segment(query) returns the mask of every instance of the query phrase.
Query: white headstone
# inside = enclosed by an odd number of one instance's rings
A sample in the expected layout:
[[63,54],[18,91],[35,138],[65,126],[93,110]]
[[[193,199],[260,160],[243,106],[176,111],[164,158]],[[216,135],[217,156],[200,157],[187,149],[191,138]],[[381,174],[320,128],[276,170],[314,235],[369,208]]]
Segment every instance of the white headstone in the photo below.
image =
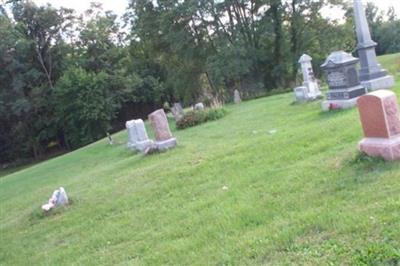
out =
[[200,102],[201,103],[197,103],[194,107],[195,110],[204,110],[204,104]]
[[296,87],[294,90],[295,100],[298,102],[304,102],[308,100],[308,89],[306,87],[302,86],[300,87]]
[[304,54],[300,57],[299,61],[301,68],[303,76],[303,86],[307,88],[307,94],[306,98],[309,100],[312,100],[317,98],[321,96],[321,92],[317,81],[314,75],[312,65],[311,63],[312,59],[309,55],[305,54]]
[[127,146],[130,148],[135,149],[142,152],[147,148],[153,144],[153,141],[149,139],[142,119],[138,119],[136,120],[131,120],[126,122],[126,126],[128,133],[128,142]]

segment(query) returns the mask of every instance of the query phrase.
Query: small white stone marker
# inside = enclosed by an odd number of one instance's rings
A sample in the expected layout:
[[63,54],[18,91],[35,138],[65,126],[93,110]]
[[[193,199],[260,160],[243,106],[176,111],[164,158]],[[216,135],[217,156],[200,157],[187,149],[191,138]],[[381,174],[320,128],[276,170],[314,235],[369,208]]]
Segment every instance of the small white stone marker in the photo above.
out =
[[68,205],[69,202],[68,197],[63,187],[60,187],[60,188],[54,191],[51,197],[46,204],[42,205],[42,210],[46,211],[46,212],[56,207]]

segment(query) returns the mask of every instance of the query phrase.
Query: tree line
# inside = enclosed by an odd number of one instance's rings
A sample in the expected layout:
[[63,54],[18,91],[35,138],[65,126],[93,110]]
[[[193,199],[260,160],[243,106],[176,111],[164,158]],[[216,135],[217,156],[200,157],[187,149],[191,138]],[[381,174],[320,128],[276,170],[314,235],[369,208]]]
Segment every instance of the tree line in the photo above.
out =
[[[256,97],[277,89],[288,88],[299,82],[297,60],[304,53],[310,54],[314,59],[315,66],[319,66],[332,50],[345,50],[353,53],[356,45],[351,7],[340,0],[190,0],[186,1],[144,0],[131,0],[123,17],[119,19],[112,11],[104,11],[100,4],[93,3],[84,15],[78,15],[71,9],[53,7],[49,5],[39,6],[28,0],[12,0],[0,7],[0,163],[13,162],[18,159],[39,159],[54,151],[68,151],[85,145],[123,127],[125,120],[144,116],[158,106],[179,101],[187,105],[200,101],[207,103],[213,101],[226,102],[231,100],[233,91],[237,88],[245,98]],[[368,4],[367,13],[374,40],[378,42],[378,54],[400,52],[400,21],[391,8],[386,14],[379,13],[377,7]],[[322,16],[320,12],[330,6],[337,6],[346,11],[344,20],[340,21]],[[316,67],[316,75],[321,75]]]

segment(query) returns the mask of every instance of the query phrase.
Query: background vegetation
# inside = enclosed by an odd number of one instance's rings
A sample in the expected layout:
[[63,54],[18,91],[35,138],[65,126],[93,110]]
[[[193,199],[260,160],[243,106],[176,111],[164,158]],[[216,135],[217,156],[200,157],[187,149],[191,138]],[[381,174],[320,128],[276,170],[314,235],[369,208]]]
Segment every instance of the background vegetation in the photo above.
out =
[[[399,265],[400,261],[400,164],[358,155],[357,144],[363,135],[357,109],[322,113],[319,101],[301,105],[291,105],[293,98],[292,92],[243,102],[239,105],[226,105],[229,114],[221,119],[183,130],[176,130],[171,119],[171,128],[180,145],[166,153],[147,156],[132,153],[123,145],[109,145],[107,138],[67,154],[0,178],[0,265],[257,265]],[[49,215],[43,215],[40,209],[57,186],[64,186],[73,203],[68,207],[57,210]],[[381,57],[380,62],[396,76],[397,82],[393,90],[400,95],[400,54]],[[116,142],[126,143],[128,133],[124,130],[113,136]]]
[[[246,98],[270,94],[275,90],[289,88],[296,83],[298,59],[303,52],[313,56],[317,77],[321,76],[318,67],[331,51],[341,49],[353,53],[355,45],[351,8],[337,0],[307,0],[207,1],[155,1],[139,0],[131,1],[123,20],[111,12],[102,10],[100,5],[94,3],[82,18],[69,9],[35,5],[29,1],[10,0],[0,6],[0,164],[31,158],[39,159],[51,153],[75,149],[105,136],[106,132],[121,129],[127,119],[144,117],[155,108],[163,106],[164,102],[182,101],[186,106],[197,102],[230,101],[235,88]],[[400,51],[400,21],[390,9],[387,15],[378,13],[376,7],[370,5],[367,10],[374,38],[380,44],[377,51],[381,54]],[[329,5],[339,6],[347,11],[344,21],[334,21],[321,16],[321,10]]]

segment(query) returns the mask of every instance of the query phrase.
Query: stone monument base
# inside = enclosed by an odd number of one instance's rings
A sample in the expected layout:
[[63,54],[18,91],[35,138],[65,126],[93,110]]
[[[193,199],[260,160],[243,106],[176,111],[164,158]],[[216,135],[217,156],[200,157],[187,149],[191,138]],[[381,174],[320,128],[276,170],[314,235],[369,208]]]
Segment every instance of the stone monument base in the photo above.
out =
[[155,144],[156,148],[160,151],[164,151],[175,147],[177,144],[176,138],[172,138],[164,141],[156,141]]
[[357,105],[357,101],[358,97],[356,98],[355,98],[344,100],[327,100],[322,102],[321,105],[323,111],[326,112],[331,110],[340,109],[348,109],[352,108]]
[[400,160],[400,134],[399,136],[393,137],[389,139],[379,138],[365,138],[360,141],[359,146],[360,151],[365,153],[370,156],[375,157],[381,157],[388,161]]
[[138,151],[143,152],[149,147],[153,146],[153,144],[154,144],[152,140],[147,140],[143,141],[139,141],[135,143],[129,143],[127,144],[128,148],[133,149]]
[[380,89],[388,89],[394,86],[394,77],[389,75],[386,75],[386,76],[378,78],[371,80],[365,81],[361,81],[361,83],[368,91],[372,91]]

